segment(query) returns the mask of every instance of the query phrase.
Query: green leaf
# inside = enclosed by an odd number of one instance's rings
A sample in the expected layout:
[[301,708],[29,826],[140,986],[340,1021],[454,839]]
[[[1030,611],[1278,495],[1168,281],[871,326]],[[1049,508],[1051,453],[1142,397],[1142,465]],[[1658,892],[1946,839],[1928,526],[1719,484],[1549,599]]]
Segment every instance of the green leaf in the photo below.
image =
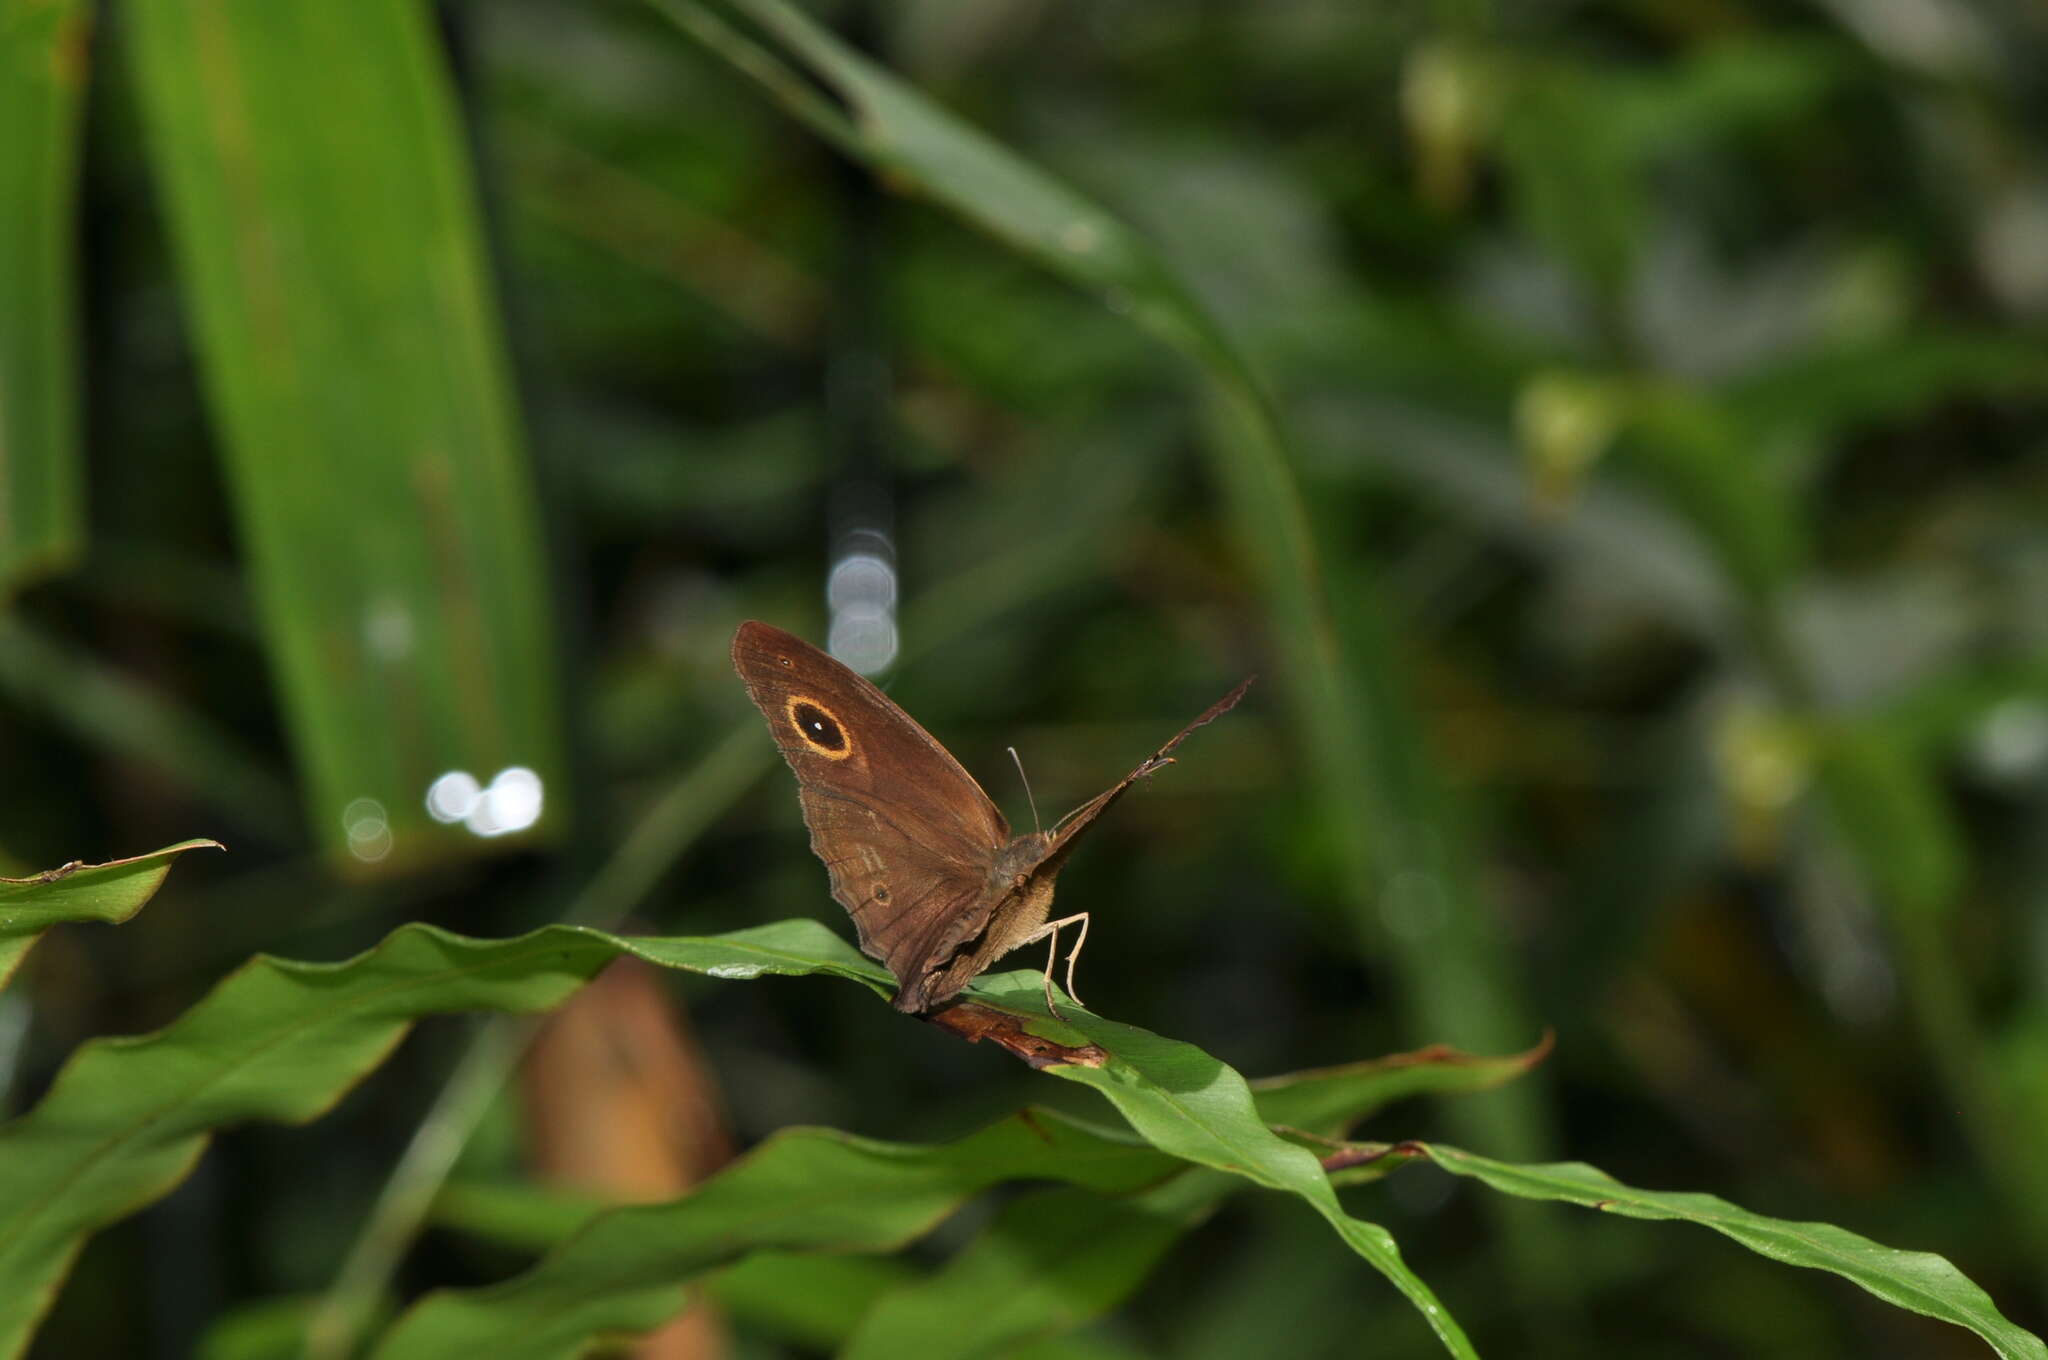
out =
[[[1335,1229],[1340,1239],[1389,1279],[1421,1313],[1452,1355],[1474,1355],[1461,1329],[1403,1260],[1391,1235],[1380,1227],[1345,1214],[1317,1157],[1268,1129],[1242,1076],[1198,1047],[1095,1016],[1074,1006],[1065,1021],[1032,1025],[1033,1031],[1067,1044],[1077,1035],[1105,1051],[1101,1066],[1064,1065],[1045,1068],[1050,1074],[1098,1089],[1149,1144],[1171,1155],[1301,1197]],[[970,995],[979,1003],[1025,1016],[1044,1015],[1040,975],[1022,970],[983,978]]]
[[261,1299],[229,1309],[211,1321],[196,1350],[195,1360],[302,1360],[307,1321],[316,1300],[310,1296],[296,1295]]
[[1551,1045],[1549,1038],[1525,1053],[1503,1057],[1478,1057],[1441,1045],[1372,1060],[1254,1080],[1249,1083],[1260,1117],[1266,1122],[1329,1137],[1341,1136],[1351,1127],[1393,1101],[1423,1093],[1465,1093],[1491,1089],[1528,1072],[1548,1055]]
[[556,1005],[622,951],[721,978],[820,972],[851,978],[887,994],[887,977],[818,921],[791,921],[711,938],[633,941],[561,925],[509,940],[477,942],[424,926],[403,926],[370,951],[339,964],[306,964],[259,957],[232,974],[172,1025],[149,1036],[95,1041],[79,1048],[36,1107],[0,1128],[0,1354],[13,1354],[23,1345],[88,1234],[160,1197],[180,1181],[203,1152],[212,1128],[253,1119],[299,1122],[320,1115],[389,1053],[414,1019],[425,1014],[478,1009],[529,1013]]
[[1832,1224],[1796,1222],[1753,1213],[1709,1194],[1637,1190],[1582,1162],[1517,1167],[1439,1144],[1413,1143],[1399,1146],[1420,1153],[1454,1174],[1476,1178],[1497,1190],[1525,1198],[1561,1201],[1633,1218],[1692,1222],[1712,1229],[1773,1260],[1837,1274],[1891,1304],[1974,1331],[2008,1360],[2048,1360],[2048,1345],[2006,1319],[1981,1289],[1938,1254],[1890,1249]]
[[[1004,1176],[962,1182],[956,1144],[937,1149],[896,1148],[887,1173],[868,1165],[884,1145],[848,1142],[854,1152],[803,1152],[801,1167],[751,1171],[739,1189],[719,1188],[733,1173],[725,1173],[679,1204],[622,1210],[604,1217],[526,1274],[488,1290],[444,1292],[421,1302],[386,1339],[381,1355],[408,1356],[462,1350],[535,1357],[568,1355],[592,1335],[652,1327],[679,1308],[685,1281],[754,1249],[886,1250],[934,1223],[948,1205]],[[1454,1355],[1471,1356],[1469,1343],[1426,1286],[1407,1269],[1387,1232],[1344,1213],[1318,1160],[1265,1127],[1242,1076],[1199,1049],[1072,1009],[1066,1024],[1045,1018],[1039,974],[1018,971],[980,979],[967,993],[971,1001],[1025,1018],[1034,1033],[1071,1046],[1091,1042],[1101,1050],[1100,1066],[1054,1065],[1048,1073],[1098,1088],[1156,1152],[1303,1197],[1346,1242],[1409,1297]],[[1163,1159],[1143,1163],[1149,1172],[1114,1187],[1085,1180],[1082,1153],[1127,1168],[1133,1150],[1117,1141],[1061,1123],[1041,1136],[1065,1147],[1056,1163],[1025,1172],[1106,1190],[1163,1179],[1176,1165]],[[671,942],[641,941],[632,952],[658,963]],[[804,1207],[803,1222],[773,1208],[776,1194]],[[874,969],[856,974],[886,992]],[[946,1168],[937,1183],[926,1161]]]
[[844,1342],[879,1298],[916,1278],[910,1266],[891,1258],[763,1251],[755,1253],[707,1280],[705,1288],[728,1314],[752,1330],[820,1350],[832,1350]]
[[431,1294],[402,1318],[375,1353],[387,1359],[486,1353],[507,1359],[576,1355],[595,1337],[656,1327],[683,1307],[691,1278],[757,1250],[889,1251],[924,1233],[974,1194],[1006,1179],[1056,1179],[1104,1192],[1129,1191],[1173,1173],[1176,1163],[1150,1148],[1118,1142],[1044,1112],[1025,1112],[950,1144],[894,1145],[817,1128],[784,1131],[676,1203],[627,1208],[605,1215],[529,1272],[495,1288]]
[[620,1205],[617,1199],[563,1187],[525,1182],[450,1182],[434,1198],[430,1215],[434,1224],[510,1248],[540,1253],[560,1243],[600,1214]]
[[1104,1313],[1133,1293],[1176,1241],[1229,1189],[1230,1177],[1182,1175],[1147,1196],[1107,1197],[1070,1187],[1043,1191],[1013,1199],[987,1228],[934,1275],[885,1297],[869,1312],[841,1354],[843,1360],[879,1360],[914,1355],[924,1360],[961,1360],[1006,1354],[1019,1344],[1070,1330]]
[[314,827],[333,851],[388,864],[476,850],[491,842],[427,815],[427,789],[443,773],[466,772],[484,785],[514,766],[538,772],[552,826],[563,792],[551,637],[538,526],[457,113],[426,9],[410,0],[227,0],[205,5],[145,0],[123,11],[145,132],[162,190],[203,371],[297,754],[309,782]]
[[78,120],[89,67],[89,9],[83,0],[48,0],[0,7],[0,203],[7,207],[0,215],[0,599],[25,580],[68,564],[78,554],[83,536],[82,489],[78,459],[74,327],[76,269],[74,219],[79,142]]
[[45,930],[66,921],[99,921],[115,925],[132,917],[159,888],[176,856],[196,848],[225,849],[218,842],[194,838],[145,855],[93,865],[75,862],[25,878],[0,878],[0,987],[6,982]]
[[[1300,1197],[1415,1303],[1454,1355],[1473,1354],[1461,1331],[1404,1265],[1385,1230],[1345,1215],[1319,1159],[1269,1131],[1243,1078],[1200,1049],[1072,1009],[1063,1022],[1043,1017],[1039,974],[1023,971],[982,979],[971,999],[1022,1017],[1034,1033],[1060,1044],[1094,1044],[1100,1064],[1051,1066],[1050,1074],[1101,1090],[1144,1142],[1030,1111],[953,1144],[911,1148],[810,1129],[783,1134],[679,1203],[625,1209],[602,1216],[528,1273],[492,1289],[430,1295],[386,1337],[385,1355],[484,1353],[512,1356],[571,1355],[596,1336],[653,1327],[680,1308],[690,1278],[758,1250],[887,1250],[926,1230],[971,1194],[1007,1179],[1044,1177],[1110,1196],[1158,1187],[1143,1207],[1181,1223],[1220,1191],[1176,1172],[1185,1161]],[[318,1115],[390,1051],[416,1016],[456,1009],[531,1011],[555,1005],[619,953],[728,979],[822,971],[889,994],[890,979],[823,924],[803,919],[714,937],[631,940],[560,925],[507,941],[472,941],[421,925],[403,927],[369,952],[334,966],[254,959],[163,1032],[84,1045],[34,1110],[0,1128],[0,1352],[20,1349],[88,1233],[168,1191],[199,1157],[212,1127],[253,1118],[299,1121]],[[1827,1225],[1782,1225],[1703,1196],[1636,1193],[1583,1166],[1519,1168],[1443,1148],[1426,1149],[1450,1168],[1533,1198],[1562,1198],[1648,1217],[1693,1217],[1779,1259],[1838,1271],[1894,1303],[1968,1325],[1998,1342],[2020,1337],[1966,1280],[1936,1257],[1886,1251]],[[1010,1338],[1076,1318],[1108,1296],[1077,1283],[1078,1295],[1055,1288],[990,1334]],[[1145,1233],[1128,1236],[1103,1264],[1127,1289],[1143,1271]],[[992,1260],[969,1259],[948,1289],[993,1277]],[[2038,1349],[2015,1343],[2005,1353],[2045,1360]]]

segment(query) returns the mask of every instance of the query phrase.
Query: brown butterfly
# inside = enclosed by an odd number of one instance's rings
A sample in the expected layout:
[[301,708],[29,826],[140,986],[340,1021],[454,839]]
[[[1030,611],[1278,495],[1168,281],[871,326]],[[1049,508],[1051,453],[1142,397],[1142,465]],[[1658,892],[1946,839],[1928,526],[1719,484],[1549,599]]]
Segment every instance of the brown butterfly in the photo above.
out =
[[1252,681],[1248,678],[1107,791],[1070,813],[1050,830],[1016,835],[983,790],[936,740],[876,687],[819,649],[771,625],[749,621],[738,628],[731,648],[735,667],[795,774],[813,849],[827,867],[834,897],[851,913],[863,951],[885,964],[900,983],[893,1005],[905,1013],[921,1013],[952,997],[999,958],[1017,947],[1051,937],[1044,984],[1049,1008],[1060,928],[1080,927],[1067,963],[1067,991],[1073,994],[1073,966],[1087,933],[1087,912],[1049,921],[1055,878],[1081,833],[1133,784],[1171,762],[1170,752],[1194,730],[1233,708]]

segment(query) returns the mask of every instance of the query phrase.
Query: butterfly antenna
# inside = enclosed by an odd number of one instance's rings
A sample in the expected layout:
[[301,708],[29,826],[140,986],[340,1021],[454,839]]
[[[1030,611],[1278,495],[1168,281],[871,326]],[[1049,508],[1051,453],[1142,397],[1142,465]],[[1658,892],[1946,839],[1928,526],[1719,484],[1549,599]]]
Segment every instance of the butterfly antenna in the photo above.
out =
[[1007,748],[1013,759],[1024,787],[1034,820],[1034,832],[1042,834],[1034,798],[1017,749],[1013,746]]

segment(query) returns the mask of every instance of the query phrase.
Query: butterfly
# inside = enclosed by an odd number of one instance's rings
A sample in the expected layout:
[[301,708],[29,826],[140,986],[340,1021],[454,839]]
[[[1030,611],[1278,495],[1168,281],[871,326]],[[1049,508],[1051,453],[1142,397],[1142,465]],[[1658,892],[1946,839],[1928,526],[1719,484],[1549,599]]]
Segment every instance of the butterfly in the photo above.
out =
[[973,979],[1015,948],[1051,938],[1044,982],[1048,1007],[1057,1015],[1052,979],[1061,929],[1077,929],[1066,972],[1067,993],[1074,994],[1073,968],[1088,931],[1088,912],[1052,919],[1054,880],[1083,832],[1134,784],[1172,762],[1171,753],[1191,732],[1234,708],[1252,682],[1249,677],[1111,787],[1050,828],[1015,835],[985,792],[936,739],[870,682],[801,638],[751,620],[736,630],[731,651],[735,667],[795,775],[813,850],[826,866],[834,898],[851,914],[862,950],[885,965],[897,979],[896,1010],[923,1013],[953,998]]

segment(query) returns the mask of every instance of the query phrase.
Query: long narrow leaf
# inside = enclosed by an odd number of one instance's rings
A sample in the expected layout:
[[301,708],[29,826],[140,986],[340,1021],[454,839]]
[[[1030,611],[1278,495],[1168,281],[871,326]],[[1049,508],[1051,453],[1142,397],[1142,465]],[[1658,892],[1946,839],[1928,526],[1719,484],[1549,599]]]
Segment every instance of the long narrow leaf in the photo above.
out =
[[1019,1344],[1067,1331],[1107,1311],[1132,1293],[1185,1231],[1230,1187],[1230,1177],[1185,1175],[1144,1196],[1110,1197],[1070,1188],[1047,1190],[1013,1199],[984,1231],[934,1275],[881,1299],[840,1354],[842,1360],[885,1360],[914,1354],[924,1360],[971,1360],[1005,1354]]
[[912,1281],[915,1272],[909,1264],[892,1258],[824,1254],[761,1252],[711,1278],[705,1288],[725,1312],[753,1333],[798,1343],[821,1352],[833,1350],[848,1338],[874,1303],[885,1294]]
[[1022,1114],[948,1145],[886,1144],[826,1130],[785,1131],[678,1203],[622,1209],[603,1217],[533,1270],[495,1289],[437,1292],[404,1317],[375,1353],[384,1359],[484,1353],[507,1360],[576,1355],[599,1335],[647,1330],[674,1315],[686,1301],[685,1287],[693,1277],[756,1250],[888,1251],[924,1233],[976,1192],[1013,1177],[1057,1179],[1104,1191],[1131,1190],[1172,1173],[1176,1163],[1147,1147],[1115,1143],[1052,1116]]
[[[1386,1230],[1345,1214],[1317,1158],[1275,1134],[1263,1123],[1244,1078],[1200,1049],[1073,1009],[1066,1025],[1045,1018],[1039,975],[1018,971],[982,978],[968,994],[975,1003],[1020,1017],[1057,1043],[1095,1045],[1098,1065],[1062,1064],[1045,1070],[1100,1090],[1144,1140],[1160,1153],[1305,1199],[1351,1247],[1407,1295],[1453,1355],[1472,1356],[1469,1342],[1426,1285],[1408,1269]],[[720,1237],[696,1218],[701,1193],[684,1202],[610,1214],[528,1273],[487,1291],[437,1294],[414,1309],[387,1341],[388,1355],[424,1355],[451,1348],[502,1355],[545,1357],[573,1354],[584,1341],[603,1332],[649,1326],[672,1312],[687,1277],[733,1260],[742,1249],[824,1248],[828,1241],[802,1236],[780,1238],[778,1221],[749,1219],[744,1232],[714,1216]],[[632,952],[659,963],[675,948],[677,966],[697,967],[687,956],[705,942],[639,941]],[[872,1240],[875,1251],[902,1239],[892,1227],[871,1238],[844,1239],[842,1247]],[[1060,1179],[1079,1179],[1071,1168]]]
[[1405,1144],[1454,1174],[1475,1178],[1504,1193],[1532,1199],[1561,1201],[1633,1218],[1692,1222],[1712,1229],[1773,1260],[1835,1273],[1894,1305],[1967,1328],[1986,1340],[2007,1360],[2048,1360],[2048,1344],[2007,1320],[1984,1292],[1941,1256],[1886,1247],[1832,1224],[1783,1220],[1752,1212],[1709,1194],[1638,1190],[1593,1167],[1580,1163],[1516,1166],[1439,1144]]
[[[1474,1354],[1461,1328],[1402,1259],[1392,1236],[1381,1227],[1345,1214],[1317,1157],[1275,1134],[1261,1118],[1246,1080],[1233,1069],[1195,1046],[1094,1016],[1075,1007],[1066,1026],[1054,1025],[1041,1031],[1056,1037],[1063,1028],[1076,1031],[1107,1054],[1101,1066],[1061,1065],[1046,1071],[1100,1091],[1144,1139],[1164,1152],[1302,1198],[1335,1229],[1339,1237],[1407,1296],[1451,1354],[1468,1357]],[[1027,971],[986,977],[973,995],[979,1003],[1042,1016],[1041,979]]]
[[4,986],[43,932],[57,924],[70,921],[122,922],[133,916],[155,893],[178,855],[195,848],[223,848],[218,842],[195,838],[140,856],[91,865],[76,862],[26,878],[0,878],[0,986]]
[[1467,1054],[1441,1045],[1367,1061],[1255,1080],[1250,1085],[1259,1114],[1268,1124],[1283,1125],[1327,1136],[1337,1136],[1390,1102],[1420,1093],[1463,1093],[1491,1089],[1525,1074],[1549,1054],[1549,1040],[1525,1053],[1497,1058]]
[[531,825],[533,782],[516,775],[500,804],[457,800],[448,826],[428,816],[425,795],[439,776],[460,771],[488,789],[505,770],[532,770],[557,804],[563,791],[538,526],[455,108],[425,8],[409,0],[144,0],[123,9],[146,133],[161,182],[208,390],[298,754],[310,782],[314,824],[331,849],[390,864],[476,847],[484,836]]
[[0,206],[0,375],[0,600],[25,578],[59,567],[77,554],[82,537],[82,499],[76,442],[74,217],[78,155],[77,123],[88,71],[88,6],[81,0],[47,0],[45,4],[0,4]]

